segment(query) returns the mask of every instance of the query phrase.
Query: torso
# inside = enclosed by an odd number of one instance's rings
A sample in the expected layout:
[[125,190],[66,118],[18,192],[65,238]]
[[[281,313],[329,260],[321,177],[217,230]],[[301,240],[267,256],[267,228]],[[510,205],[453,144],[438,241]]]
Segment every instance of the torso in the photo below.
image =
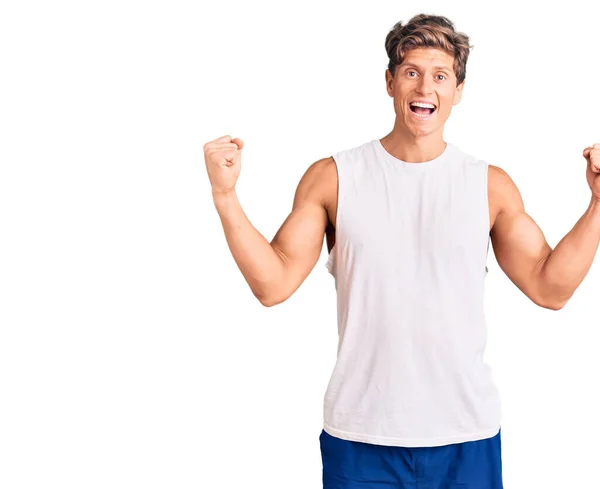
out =
[[[337,195],[337,168],[333,158],[329,156],[324,163],[324,170],[322,174],[324,191],[326,195],[324,200],[329,219],[328,225],[326,229],[326,240],[329,253],[335,244],[335,234],[338,196]],[[498,192],[499,185],[497,184],[499,173],[498,175],[499,168],[493,165],[489,165],[488,176],[488,206],[490,222],[490,234],[501,208],[500,196]]]

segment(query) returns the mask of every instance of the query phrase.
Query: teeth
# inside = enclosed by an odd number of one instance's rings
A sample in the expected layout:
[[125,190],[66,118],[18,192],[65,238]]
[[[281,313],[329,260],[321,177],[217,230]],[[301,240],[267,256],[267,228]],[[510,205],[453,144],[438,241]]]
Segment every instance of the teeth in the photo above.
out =
[[430,108],[435,109],[435,106],[431,104],[418,102],[411,102],[410,105],[413,106],[417,106],[425,108]]

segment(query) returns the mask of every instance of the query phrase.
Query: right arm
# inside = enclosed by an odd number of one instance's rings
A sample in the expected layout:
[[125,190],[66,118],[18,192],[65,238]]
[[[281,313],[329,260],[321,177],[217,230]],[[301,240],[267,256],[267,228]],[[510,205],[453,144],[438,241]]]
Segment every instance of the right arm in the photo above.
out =
[[[325,202],[327,180],[323,175],[331,166],[331,158],[324,158],[312,164],[302,177],[295,193],[292,210],[270,243],[250,222],[239,203],[234,186],[216,185],[219,175],[213,171],[213,200],[222,223],[228,245],[235,261],[254,294],[264,306],[272,306],[283,302],[295,292],[317,263],[321,252],[328,219]],[[239,158],[233,162],[239,165]]]

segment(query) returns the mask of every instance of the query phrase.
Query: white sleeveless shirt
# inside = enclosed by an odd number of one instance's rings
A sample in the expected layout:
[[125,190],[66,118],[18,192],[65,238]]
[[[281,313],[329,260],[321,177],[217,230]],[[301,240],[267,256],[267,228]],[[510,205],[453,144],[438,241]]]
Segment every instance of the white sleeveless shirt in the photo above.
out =
[[424,163],[404,162],[393,156],[376,139],[360,146],[333,154],[338,174],[338,196],[336,240],[325,265],[335,279],[339,339],[336,362],[324,398],[324,430],[331,435],[343,439],[381,445],[411,447],[444,445],[488,438],[497,434],[500,428],[500,399],[489,367],[483,360],[487,337],[487,327],[484,312],[484,290],[490,226],[487,189],[488,163],[468,155],[450,142],[439,157]]

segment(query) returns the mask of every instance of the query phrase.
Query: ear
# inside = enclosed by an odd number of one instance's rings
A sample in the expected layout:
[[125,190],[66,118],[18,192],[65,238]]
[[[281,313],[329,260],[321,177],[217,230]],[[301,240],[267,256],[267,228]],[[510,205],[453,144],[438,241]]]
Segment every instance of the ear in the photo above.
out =
[[386,84],[386,88],[387,92],[390,97],[393,97],[393,87],[394,79],[390,70],[386,68],[385,74]]
[[462,94],[466,80],[462,80],[464,81],[459,85],[456,88],[453,100],[453,105],[457,105],[461,100],[462,98]]

